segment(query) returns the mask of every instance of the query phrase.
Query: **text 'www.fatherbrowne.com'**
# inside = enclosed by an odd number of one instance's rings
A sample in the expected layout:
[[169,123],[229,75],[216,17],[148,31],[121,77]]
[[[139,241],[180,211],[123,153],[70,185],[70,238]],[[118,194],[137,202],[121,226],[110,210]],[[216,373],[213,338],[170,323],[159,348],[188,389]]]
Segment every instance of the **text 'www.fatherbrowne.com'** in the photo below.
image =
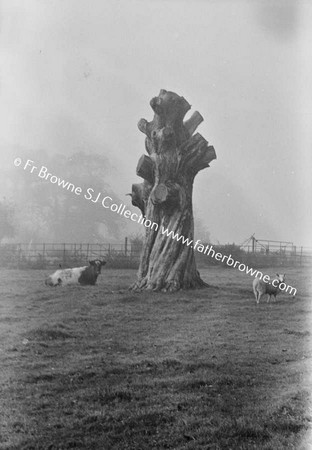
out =
[[[182,243],[187,246],[191,246],[195,250],[201,253],[211,257],[220,262],[225,262],[230,267],[238,268],[239,271],[244,272],[249,275],[261,279],[267,283],[271,282],[270,281],[270,277],[267,275],[263,275],[263,273],[244,264],[239,261],[233,259],[231,255],[224,255],[220,252],[216,252],[211,244],[202,244],[200,240],[193,241],[192,239],[186,238],[182,235],[161,227],[161,232],[162,234],[172,238],[172,239]],[[291,286],[284,283],[279,283],[279,289],[288,293],[293,296],[297,294],[297,289]]]

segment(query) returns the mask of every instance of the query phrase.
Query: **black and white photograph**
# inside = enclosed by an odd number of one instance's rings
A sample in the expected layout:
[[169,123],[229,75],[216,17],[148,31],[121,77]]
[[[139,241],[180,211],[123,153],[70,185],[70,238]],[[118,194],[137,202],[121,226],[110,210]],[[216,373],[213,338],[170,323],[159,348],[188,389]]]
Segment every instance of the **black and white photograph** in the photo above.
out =
[[255,450],[312,450],[312,33],[312,2],[306,0],[0,0],[0,399],[0,450]]

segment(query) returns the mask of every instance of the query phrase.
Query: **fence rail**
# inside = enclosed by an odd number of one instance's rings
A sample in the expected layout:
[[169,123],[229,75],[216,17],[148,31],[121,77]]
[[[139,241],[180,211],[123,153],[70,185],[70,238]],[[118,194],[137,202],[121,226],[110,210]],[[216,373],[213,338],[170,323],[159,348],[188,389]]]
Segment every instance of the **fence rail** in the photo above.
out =
[[70,265],[81,264],[85,263],[89,260],[98,258],[109,260],[112,265],[123,265],[127,266],[138,263],[141,250],[137,244],[133,245],[126,238],[123,243],[62,243],[35,243],[27,244],[23,243],[13,244],[6,244],[0,245],[0,265],[7,265],[16,264],[19,266],[27,265],[31,267],[47,267],[52,266],[57,268],[60,264],[65,267]]
[[[48,267],[57,268],[60,264],[64,267],[71,267],[84,264],[89,260],[98,258],[107,260],[110,267],[137,267],[139,262],[142,246],[141,242],[130,243],[127,237],[123,243],[37,243],[0,244],[0,266],[5,267],[17,267],[44,268]],[[271,241],[269,245],[261,245],[247,246],[244,248],[234,245],[213,245],[214,249],[224,255],[231,255],[235,259],[248,264],[253,267],[269,265],[279,265],[283,266],[300,265],[312,265],[312,249],[303,247],[287,246],[282,246]],[[197,261],[201,265],[219,264],[214,259],[195,251]]]
[[294,263],[294,264],[299,263],[300,265],[311,264],[312,262],[312,248],[294,245],[293,242],[271,240],[257,239],[252,235],[247,244],[243,245],[242,248],[248,255],[250,254],[270,257],[275,256],[281,260],[290,261]]

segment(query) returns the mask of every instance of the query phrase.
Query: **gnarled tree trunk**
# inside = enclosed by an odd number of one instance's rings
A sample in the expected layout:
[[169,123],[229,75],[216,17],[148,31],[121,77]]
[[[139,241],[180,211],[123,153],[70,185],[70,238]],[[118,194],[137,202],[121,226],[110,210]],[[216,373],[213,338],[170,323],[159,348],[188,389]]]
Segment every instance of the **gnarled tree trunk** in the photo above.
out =
[[[185,99],[172,92],[161,90],[158,97],[153,98],[150,103],[155,114],[151,123],[142,118],[138,123],[138,127],[146,136],[145,144],[148,155],[143,155],[140,159],[137,166],[137,174],[144,179],[143,183],[132,185],[132,204],[138,207],[146,219],[146,234],[139,267],[137,282],[131,288],[136,290],[147,289],[155,290],[173,291],[181,289],[196,288],[206,286],[196,268],[193,245],[194,233],[194,228],[192,204],[192,191],[194,179],[197,173],[204,168],[209,167],[209,163],[216,158],[215,150],[199,133],[193,134],[203,119],[199,112],[194,112],[190,119],[183,123],[183,119],[190,106]],[[183,243],[185,239],[189,240]]]

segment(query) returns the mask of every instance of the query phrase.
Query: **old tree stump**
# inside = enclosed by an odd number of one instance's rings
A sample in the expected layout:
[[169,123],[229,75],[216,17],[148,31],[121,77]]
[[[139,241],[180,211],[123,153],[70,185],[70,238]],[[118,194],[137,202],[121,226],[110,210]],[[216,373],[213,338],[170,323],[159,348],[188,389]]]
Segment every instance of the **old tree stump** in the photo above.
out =
[[[154,117],[151,123],[142,118],[138,124],[138,129],[146,135],[145,145],[148,155],[143,155],[139,160],[136,171],[137,175],[144,179],[143,184],[132,184],[132,204],[138,207],[146,219],[146,233],[138,273],[137,281],[131,288],[135,290],[146,289],[150,290],[175,291],[181,289],[198,288],[207,286],[201,278],[196,268],[193,246],[183,242],[183,238],[188,238],[189,242],[194,239],[194,226],[192,204],[192,194],[194,178],[199,171],[209,166],[210,162],[216,158],[215,150],[199,133],[193,134],[203,118],[197,111],[187,120],[183,122],[184,116],[191,107],[189,103],[182,97],[172,92],[161,90],[158,96],[151,100],[150,104],[154,112]],[[173,231],[168,237],[164,230]],[[178,235],[173,239],[173,233]],[[158,224],[151,226],[147,224]]]

